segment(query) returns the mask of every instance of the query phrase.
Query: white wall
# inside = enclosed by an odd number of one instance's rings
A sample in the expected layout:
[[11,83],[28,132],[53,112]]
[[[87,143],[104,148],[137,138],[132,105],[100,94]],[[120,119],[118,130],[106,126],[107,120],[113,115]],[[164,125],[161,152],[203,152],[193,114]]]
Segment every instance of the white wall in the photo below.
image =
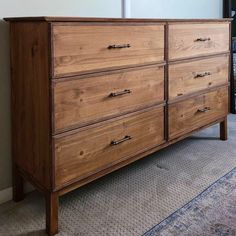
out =
[[[34,16],[39,15],[60,16],[77,16],[100,17],[121,17],[122,13],[122,0],[0,0],[0,18],[12,16]],[[10,87],[9,64],[9,49],[8,24],[5,22],[0,20],[0,103],[0,190],[11,186],[11,168],[10,139]],[[130,11],[131,17],[174,18],[214,18],[221,17],[222,7],[222,0],[127,0],[130,4]]]
[[146,18],[217,18],[222,17],[222,6],[223,0],[129,0],[131,3],[131,16],[135,18],[137,17]]
[[0,0],[0,17],[11,16],[33,16],[38,15],[63,16],[79,16],[102,17],[121,17],[121,0]]

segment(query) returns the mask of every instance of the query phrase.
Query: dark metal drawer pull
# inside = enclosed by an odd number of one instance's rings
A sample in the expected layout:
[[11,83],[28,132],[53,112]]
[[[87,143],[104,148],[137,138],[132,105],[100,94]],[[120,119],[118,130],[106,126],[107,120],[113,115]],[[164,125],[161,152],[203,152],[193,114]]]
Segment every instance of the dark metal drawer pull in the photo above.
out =
[[125,48],[129,48],[132,46],[129,44],[123,44],[121,45],[110,45],[106,48],[111,49],[118,49]]
[[206,72],[202,73],[196,74],[197,75],[193,77],[195,78],[200,78],[205,77],[211,75],[211,72]]
[[115,92],[110,94],[109,97],[115,97],[127,94],[130,94],[131,92],[131,90],[127,89],[123,90],[125,91]]
[[111,144],[112,146],[120,144],[124,142],[132,139],[132,137],[127,135],[127,137],[126,135],[123,139],[115,141],[116,140],[112,141],[111,140]]
[[197,42],[201,42],[210,41],[212,39],[210,38],[198,38],[194,41]]
[[204,113],[210,111],[212,109],[210,107],[206,107],[202,109],[198,109],[198,112]]

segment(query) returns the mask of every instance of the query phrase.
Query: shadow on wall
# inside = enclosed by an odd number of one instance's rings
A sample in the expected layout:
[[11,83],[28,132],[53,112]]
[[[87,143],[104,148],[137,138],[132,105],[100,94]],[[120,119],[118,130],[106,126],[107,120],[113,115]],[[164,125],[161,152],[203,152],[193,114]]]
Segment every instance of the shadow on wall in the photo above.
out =
[[7,188],[11,186],[11,157],[10,126],[10,70],[10,57],[9,52],[10,54],[9,43],[9,24],[2,20],[0,20],[0,48],[1,46],[0,53],[0,172],[1,176],[0,181],[0,190]]

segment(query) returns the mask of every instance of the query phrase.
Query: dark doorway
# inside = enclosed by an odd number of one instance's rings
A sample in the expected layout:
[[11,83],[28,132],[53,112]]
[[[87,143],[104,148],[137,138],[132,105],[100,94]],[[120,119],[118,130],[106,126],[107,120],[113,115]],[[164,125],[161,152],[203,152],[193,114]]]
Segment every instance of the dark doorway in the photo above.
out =
[[230,85],[230,109],[231,113],[236,114],[236,107],[235,103],[236,97],[236,54],[236,0],[223,0],[223,17],[226,18],[233,18],[232,25],[231,35],[232,41],[231,60],[231,66]]

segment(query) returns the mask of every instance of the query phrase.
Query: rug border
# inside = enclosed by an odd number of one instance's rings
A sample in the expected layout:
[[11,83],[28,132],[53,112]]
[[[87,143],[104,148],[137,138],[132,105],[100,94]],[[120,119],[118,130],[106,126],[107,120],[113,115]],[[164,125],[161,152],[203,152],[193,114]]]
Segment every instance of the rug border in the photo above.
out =
[[[182,210],[186,211],[188,209],[189,205],[198,201],[204,195],[209,193],[209,191],[213,191],[212,190],[220,185],[222,181],[226,181],[225,180],[230,178],[236,171],[236,167],[234,167],[234,168],[215,181],[205,189],[201,192],[195,197],[188,202],[186,204],[179,208],[168,216],[162,220],[162,221],[155,225],[144,233],[143,232],[142,236],[153,236],[151,232],[156,233],[162,229],[168,224],[172,222],[176,219],[175,215],[180,211]],[[153,232],[154,231],[156,232]]]

